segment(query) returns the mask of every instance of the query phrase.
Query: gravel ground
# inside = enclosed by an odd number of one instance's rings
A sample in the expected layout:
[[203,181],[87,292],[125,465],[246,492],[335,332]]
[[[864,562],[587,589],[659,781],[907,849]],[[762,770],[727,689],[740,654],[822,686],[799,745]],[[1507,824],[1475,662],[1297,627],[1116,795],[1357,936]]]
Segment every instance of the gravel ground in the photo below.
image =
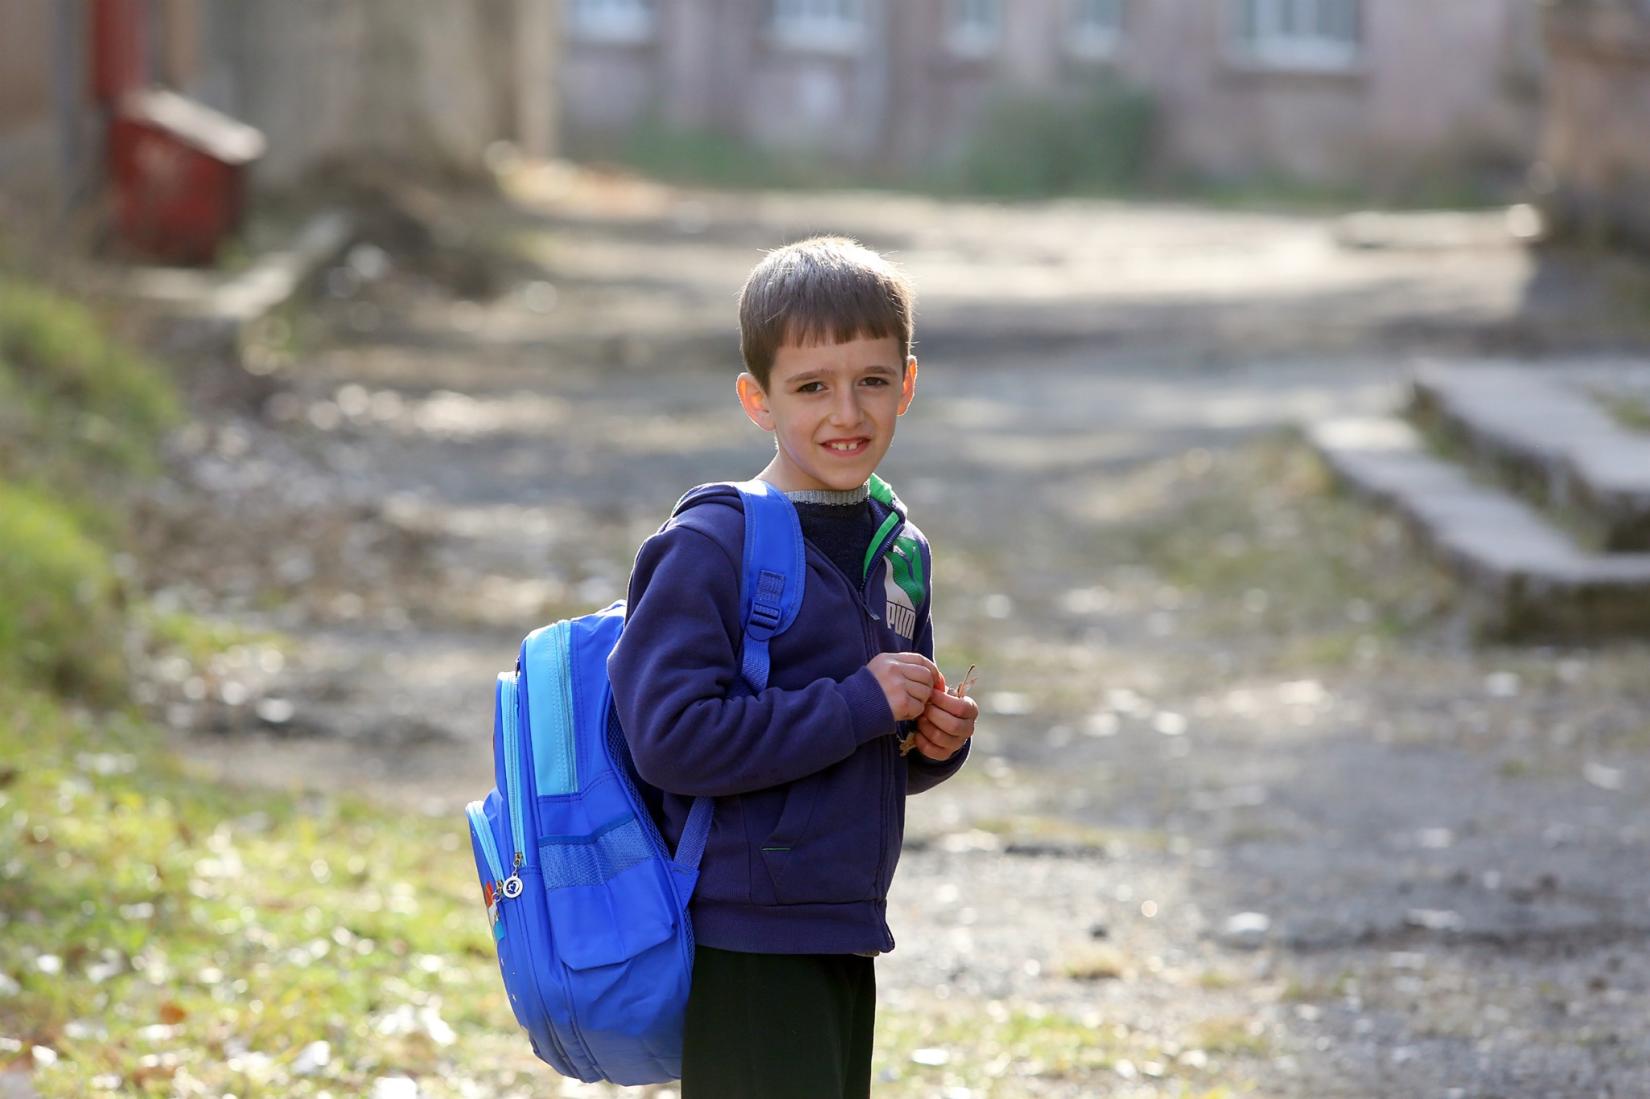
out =
[[1315,416],[1394,404],[1410,355],[1595,351],[1609,306],[1585,275],[1476,231],[1455,248],[1343,248],[1329,219],[1106,204],[948,205],[910,197],[696,194],[546,170],[515,178],[516,206],[452,203],[432,232],[448,250],[505,273],[474,287],[384,235],[327,276],[317,301],[265,330],[251,360],[276,386],[258,415],[209,419],[179,437],[175,459],[189,487],[156,496],[148,526],[164,600],[291,637],[288,647],[250,643],[206,676],[157,667],[149,692],[193,755],[282,783],[348,788],[446,813],[490,784],[484,686],[532,625],[621,595],[632,552],[689,483],[748,475],[764,463],[764,439],[734,407],[733,293],[760,250],[808,230],[843,229],[897,254],[919,284],[920,393],[885,469],[936,546],[941,666],[980,665],[985,709],[975,760],[959,779],[916,801],[890,918],[901,947],[881,961],[880,1096],[1650,1096],[1650,849],[1650,650],[1632,644],[1589,650],[1473,649],[1452,609],[1450,582],[1410,548],[1397,524],[1337,495],[1289,429]]

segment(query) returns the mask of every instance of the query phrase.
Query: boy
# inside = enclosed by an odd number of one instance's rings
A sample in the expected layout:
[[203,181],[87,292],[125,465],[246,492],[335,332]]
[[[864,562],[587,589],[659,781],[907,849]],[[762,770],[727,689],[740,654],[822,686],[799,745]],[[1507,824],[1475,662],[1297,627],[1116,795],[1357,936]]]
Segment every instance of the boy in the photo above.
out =
[[[639,775],[662,792],[653,807],[668,843],[676,844],[694,795],[714,795],[714,815],[691,911],[697,946],[684,1035],[682,1099],[830,1099],[868,1096],[875,998],[873,956],[895,946],[885,920],[887,892],[900,851],[906,794],[926,790],[954,774],[965,760],[978,711],[972,699],[950,695],[933,658],[928,545],[890,489],[873,474],[914,394],[918,363],[912,355],[912,293],[906,279],[878,254],[846,239],[820,236],[773,251],[752,270],[740,297],[741,349],[747,370],[737,379],[738,398],[749,419],[775,436],[775,457],[758,476],[785,493],[796,506],[807,545],[804,601],[791,627],[772,640],[768,688],[754,698],[740,679],[742,516],[735,493],[686,510],[640,548],[630,583],[626,626],[608,664],[616,708]],[[897,733],[915,732],[913,750],[902,754]]]

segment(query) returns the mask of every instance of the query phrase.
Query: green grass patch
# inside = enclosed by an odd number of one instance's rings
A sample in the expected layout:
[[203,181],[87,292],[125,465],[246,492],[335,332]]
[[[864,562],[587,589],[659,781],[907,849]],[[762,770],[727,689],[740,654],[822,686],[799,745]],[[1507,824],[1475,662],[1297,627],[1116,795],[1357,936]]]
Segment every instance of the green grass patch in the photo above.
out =
[[33,684],[65,694],[78,694],[107,701],[115,697],[123,684],[121,592],[108,549],[88,535],[70,511],[42,492],[0,481],[0,634],[0,681]]
[[711,130],[673,127],[655,118],[643,121],[618,139],[589,136],[574,141],[574,154],[584,159],[615,162],[652,178],[677,184],[734,189],[784,189],[862,186],[870,182],[871,172],[855,170],[840,159],[815,151],[766,149],[741,138]]
[[1076,194],[1116,194],[1138,191],[1150,167],[1156,131],[1156,103],[1149,94],[1112,78],[1094,81],[1078,95],[1062,97],[1020,92],[1001,94],[987,104],[980,123],[962,155],[952,167],[954,188],[967,193],[1026,198]]
[[1446,573],[1413,547],[1400,524],[1387,513],[1337,489],[1323,463],[1292,433],[1281,434],[1178,465],[1172,482],[1155,493],[1161,503],[1147,515],[1103,529],[1109,555],[1143,563],[1196,607],[1198,616],[1214,635],[1243,634],[1252,650],[1269,638],[1272,658],[1289,666],[1341,664],[1389,641],[1408,637],[1447,616],[1454,586]]
[[1342,998],[1355,987],[1355,975],[1350,971],[1343,971],[1335,975],[1310,977],[1295,976],[1289,978],[1280,994],[1282,1001],[1290,1003],[1319,1003]]
[[188,612],[161,610],[151,605],[140,608],[136,615],[147,645],[157,655],[179,655],[193,667],[206,668],[217,658],[239,648],[275,648],[285,653],[291,639],[277,632],[250,629],[232,622],[208,619]]
[[0,471],[26,471],[60,480],[154,471],[155,445],[162,433],[182,415],[174,385],[160,367],[111,338],[92,311],[44,288],[13,279],[0,280],[0,398]]
[[164,732],[123,710],[125,641],[135,640],[201,667],[240,647],[279,643],[265,636],[128,600],[121,583],[127,490],[156,468],[159,439],[182,413],[166,372],[110,339],[90,311],[34,286],[0,283],[0,1072],[25,1071],[44,1099],[112,1093],[143,1096],[366,1096],[383,1077],[411,1076],[425,1097],[525,1094],[545,1088],[552,1075],[533,1058],[503,995],[462,822],[394,813],[347,799],[305,799],[243,789],[193,776],[166,750]]
[[575,134],[571,150],[579,159],[614,162],[666,182],[737,189],[853,188],[876,187],[943,195],[973,195],[1031,199],[1061,195],[1138,193],[1149,169],[1156,130],[1156,107],[1149,95],[1114,79],[1101,79],[1072,96],[1003,92],[987,103],[978,128],[955,156],[932,165],[912,166],[877,157],[860,164],[821,148],[766,148],[740,137],[708,130],[676,128],[656,119],[645,120],[619,138]]
[[1593,394],[1602,408],[1619,424],[1628,430],[1640,432],[1650,432],[1650,401],[1622,394],[1600,392]]
[[161,367],[121,345],[89,309],[39,286],[0,273],[0,682],[30,686],[102,705],[118,701],[126,684],[121,647],[126,633],[125,595],[116,562],[126,538],[126,489],[157,469],[160,438],[182,416],[175,386]]
[[1059,973],[1068,979],[1089,982],[1123,979],[1128,972],[1127,961],[1122,951],[1115,947],[1096,945],[1087,947],[1062,960],[1058,968]]
[[[309,800],[225,787],[189,776],[163,749],[159,731],[127,716],[71,714],[47,696],[0,687],[0,989],[0,1060],[36,1065],[32,1082],[46,1099],[98,1094],[283,1096],[368,1095],[378,1078],[405,1075],[420,1081],[423,1095],[503,1094],[515,1086],[547,1083],[509,1013],[477,893],[468,845],[458,821],[394,814],[348,800]],[[325,1064],[316,1064],[317,1042],[327,1043]]]
[[1014,816],[981,818],[972,823],[974,828],[1001,837],[1005,843],[1025,842],[1094,849],[1115,855],[1125,852],[1163,852],[1169,849],[1169,835],[1162,830],[1137,828],[1103,828],[1068,819],[1042,815],[1023,814]]
[[[1255,1086],[1244,1071],[1222,1063],[1219,1050],[1188,1040],[1169,1039],[1097,1017],[1081,1018],[1062,1012],[988,1004],[984,1011],[976,1004],[936,1002],[924,1010],[884,1010],[879,1013],[874,1066],[877,1096],[928,1098],[960,1085],[986,1096],[1042,1093],[1031,1080],[1081,1087],[1083,1094],[1109,1094],[1123,1081],[1155,1081],[1166,1093],[1209,1099],[1255,1094]],[[1264,1046],[1253,1043],[1231,1052],[1245,1056],[1264,1053]],[[1227,1037],[1223,1026],[1211,1035],[1224,1041]]]
[[1255,1027],[1252,1018],[1235,1016],[1202,1021],[1194,1027],[1193,1038],[1198,1047],[1212,1054],[1240,1055],[1250,1057],[1266,1057],[1272,1048],[1264,1035]]
[[1243,982],[1240,976],[1228,970],[1212,968],[1199,972],[1196,983],[1199,988],[1209,991],[1221,991],[1237,987]]

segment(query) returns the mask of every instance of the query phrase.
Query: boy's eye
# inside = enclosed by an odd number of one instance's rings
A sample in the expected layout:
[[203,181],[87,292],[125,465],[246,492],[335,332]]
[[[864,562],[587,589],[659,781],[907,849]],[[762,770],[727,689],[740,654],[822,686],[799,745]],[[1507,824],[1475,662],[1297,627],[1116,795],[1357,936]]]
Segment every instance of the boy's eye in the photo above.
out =
[[[826,383],[817,380],[802,383],[795,387],[794,393],[807,394],[823,392],[826,388]],[[891,384],[888,379],[880,375],[872,375],[861,379],[859,384],[869,387],[885,387]]]

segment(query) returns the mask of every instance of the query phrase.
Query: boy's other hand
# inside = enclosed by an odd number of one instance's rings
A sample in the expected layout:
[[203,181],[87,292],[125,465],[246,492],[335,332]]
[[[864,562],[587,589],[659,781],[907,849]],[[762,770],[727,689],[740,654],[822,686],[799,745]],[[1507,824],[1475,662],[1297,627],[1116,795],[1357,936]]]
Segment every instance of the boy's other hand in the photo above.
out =
[[935,691],[937,682],[943,682],[943,677],[935,664],[920,654],[913,652],[882,653],[871,660],[867,666],[883,690],[896,721],[913,720],[922,715]]
[[931,695],[917,721],[915,748],[926,758],[934,762],[943,762],[950,759],[973,734],[979,710],[978,704],[971,698],[952,695],[941,689]]

